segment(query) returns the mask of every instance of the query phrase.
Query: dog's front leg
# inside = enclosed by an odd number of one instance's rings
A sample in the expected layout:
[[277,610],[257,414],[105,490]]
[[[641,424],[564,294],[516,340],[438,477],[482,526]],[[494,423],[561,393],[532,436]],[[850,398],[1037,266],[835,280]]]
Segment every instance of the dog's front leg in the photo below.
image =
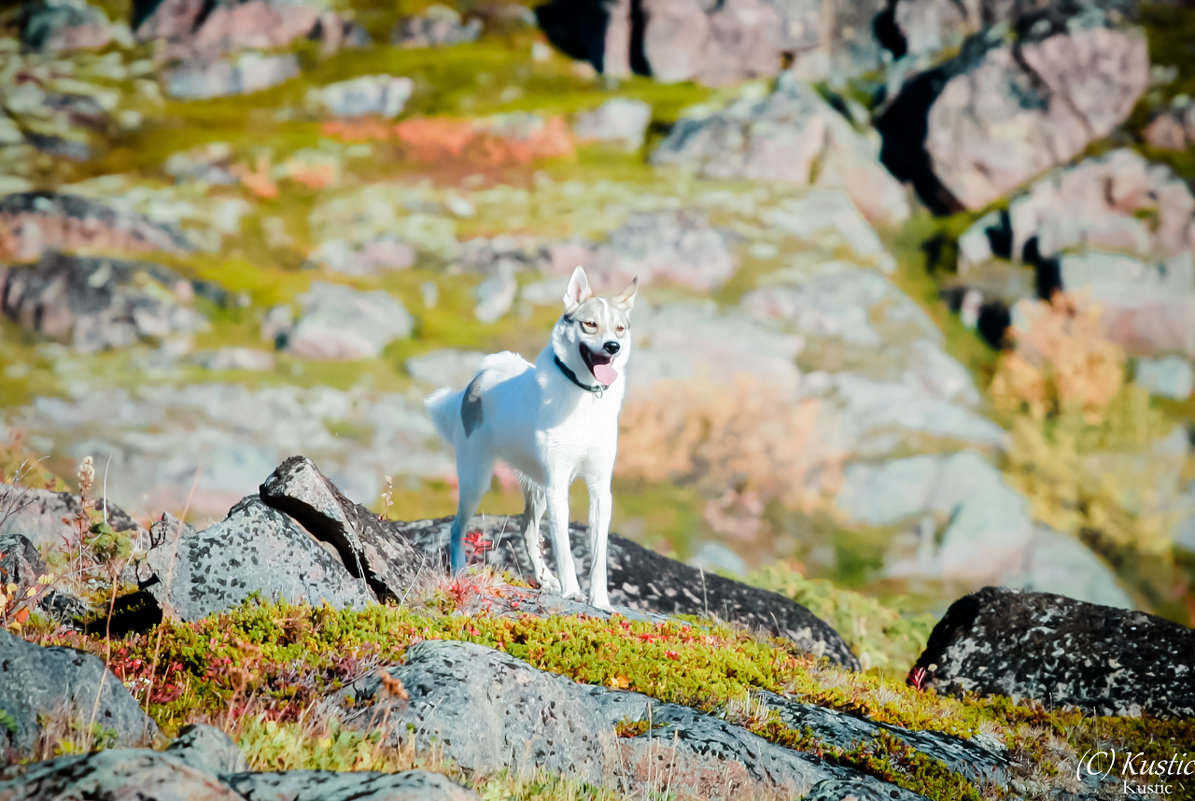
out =
[[547,495],[547,510],[562,595],[567,598],[579,599],[583,597],[580,588],[572,555],[569,534],[569,502],[567,481],[561,477],[550,477],[546,491]]
[[587,485],[589,500],[589,551],[592,562],[590,580],[590,604],[600,609],[611,610],[607,585],[607,542],[612,510],[612,496],[608,476],[604,481],[600,479]]

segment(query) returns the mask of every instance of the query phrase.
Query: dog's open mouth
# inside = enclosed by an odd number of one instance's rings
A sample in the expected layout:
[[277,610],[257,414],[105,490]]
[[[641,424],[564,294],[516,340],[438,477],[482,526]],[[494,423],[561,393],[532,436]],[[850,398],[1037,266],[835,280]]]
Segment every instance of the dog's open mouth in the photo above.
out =
[[580,356],[596,380],[604,386],[610,386],[617,378],[617,371],[611,366],[612,356],[602,353],[594,353],[584,344],[580,344]]

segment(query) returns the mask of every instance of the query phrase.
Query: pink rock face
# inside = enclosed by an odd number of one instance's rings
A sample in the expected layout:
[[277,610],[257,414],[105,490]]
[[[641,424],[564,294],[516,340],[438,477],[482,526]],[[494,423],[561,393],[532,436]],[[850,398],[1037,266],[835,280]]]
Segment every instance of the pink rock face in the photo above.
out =
[[1139,30],[1098,27],[1059,33],[1014,49],[1006,46],[990,50],[975,67],[950,79],[930,109],[925,147],[938,180],[964,208],[980,209],[1044,170],[1076,156],[1088,143],[1108,135],[1128,114],[1147,84],[1149,68],[1145,37]]
[[1156,148],[1170,150],[1183,150],[1195,146],[1195,102],[1188,101],[1186,104],[1173,106],[1159,113],[1143,131],[1143,136],[1146,142]]
[[1010,204],[1009,212],[1013,235],[1012,253],[1021,254],[1026,243],[1036,236],[1039,252],[1048,257],[1067,249],[1088,248],[1133,253],[1144,256],[1171,257],[1195,247],[1195,199],[1184,183],[1165,167],[1150,164],[1130,150],[1119,150],[1043,177]]
[[196,32],[193,41],[196,48],[224,51],[236,48],[266,48],[280,47],[306,35],[313,29],[318,19],[318,12],[313,8],[301,5],[275,7],[265,0],[251,0],[242,4],[217,6],[208,16]]
[[653,0],[643,4],[646,18],[643,47],[653,77],[665,83],[692,80],[702,68],[704,52],[710,37],[710,23],[697,0]]

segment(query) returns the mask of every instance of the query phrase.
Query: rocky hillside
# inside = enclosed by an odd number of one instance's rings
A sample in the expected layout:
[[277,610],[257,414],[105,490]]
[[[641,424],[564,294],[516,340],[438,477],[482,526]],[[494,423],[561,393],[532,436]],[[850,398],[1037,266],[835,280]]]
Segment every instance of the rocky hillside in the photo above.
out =
[[[617,537],[612,544],[613,614],[536,590],[515,577],[524,558],[501,525],[480,529],[469,536],[471,572],[450,578],[445,569],[448,519],[398,522],[377,517],[349,499],[305,457],[284,462],[222,521],[200,531],[166,515],[146,531],[117,508],[86,495],[26,489],[6,522],[41,539],[4,534],[0,566],[12,579],[4,601],[9,630],[0,630],[1,797],[7,801],[75,798],[368,799],[586,798],[1097,799],[1132,787],[1155,797],[1192,798],[1184,769],[1195,734],[1195,698],[1188,674],[1195,654],[1195,631],[1150,615],[1045,594],[990,588],[955,601],[908,672],[860,671],[861,638],[841,635],[806,608],[781,595],[710,575]],[[1163,762],[1172,754],[1180,772],[1159,778],[1139,765]],[[1105,764],[1107,748],[1141,754],[1125,765]],[[68,547],[44,563],[36,545],[56,542]]]
[[[1189,744],[1195,580],[1195,10],[1119,0],[866,0],[577,0],[366,3],[350,0],[35,0],[0,10],[0,614],[24,672],[0,704],[12,760],[60,756],[80,771],[194,782],[227,797],[638,794],[715,796],[1094,797],[1114,791],[1075,767],[1084,750],[1109,743],[1161,759]],[[440,570],[444,516],[454,511],[454,464],[421,407],[432,388],[465,385],[485,352],[542,348],[568,274],[580,262],[602,292],[641,279],[616,475],[611,572],[615,619],[523,586],[527,554],[509,536],[523,501],[512,474],[500,472],[470,539],[479,572],[449,583]],[[480,663],[549,707],[492,701],[459,671]],[[508,748],[453,731],[439,707],[485,714]],[[192,729],[169,750],[86,753],[96,744],[161,745],[201,722],[236,738],[239,752],[209,729]],[[54,699],[87,697],[94,711],[49,725]],[[345,778],[294,772],[320,768],[419,773]],[[36,677],[80,672],[38,702]],[[44,779],[0,777],[0,800]],[[46,762],[48,788],[69,768]]]

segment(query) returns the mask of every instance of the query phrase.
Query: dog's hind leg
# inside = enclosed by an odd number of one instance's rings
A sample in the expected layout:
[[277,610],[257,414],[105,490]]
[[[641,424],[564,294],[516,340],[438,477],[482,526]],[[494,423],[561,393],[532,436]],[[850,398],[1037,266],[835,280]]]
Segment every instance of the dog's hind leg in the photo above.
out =
[[530,559],[537,584],[541,590],[556,593],[560,593],[560,583],[548,568],[542,554],[540,528],[547,504],[544,489],[527,479],[523,479],[522,486],[526,505],[524,513],[524,535],[525,545]]
[[451,528],[451,547],[450,556],[452,572],[459,572],[465,568],[466,562],[464,547],[464,536],[483,495],[489,487],[492,478],[494,463],[492,459],[478,458],[461,458],[458,454],[457,469],[459,484],[458,509]]
[[607,583],[607,542],[612,510],[612,496],[608,478],[586,482],[589,499],[589,551],[591,559],[590,588],[590,605],[610,611]]

